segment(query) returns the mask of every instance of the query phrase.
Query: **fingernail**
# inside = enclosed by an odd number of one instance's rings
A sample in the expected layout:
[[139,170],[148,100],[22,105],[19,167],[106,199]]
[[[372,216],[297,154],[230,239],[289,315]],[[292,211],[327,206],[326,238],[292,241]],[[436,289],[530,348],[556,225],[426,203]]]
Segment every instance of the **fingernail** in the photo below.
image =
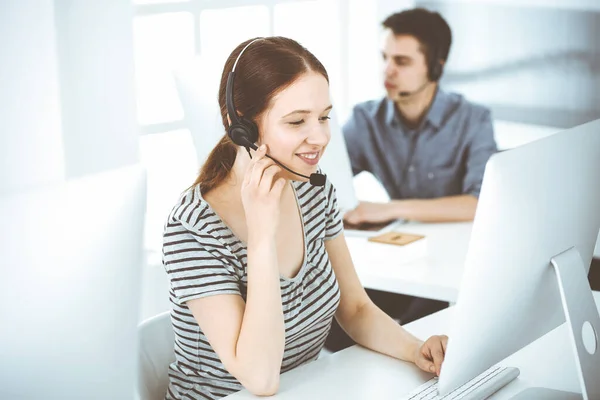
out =
[[261,151],[265,150],[266,146],[267,145],[263,144],[259,147],[260,152]]

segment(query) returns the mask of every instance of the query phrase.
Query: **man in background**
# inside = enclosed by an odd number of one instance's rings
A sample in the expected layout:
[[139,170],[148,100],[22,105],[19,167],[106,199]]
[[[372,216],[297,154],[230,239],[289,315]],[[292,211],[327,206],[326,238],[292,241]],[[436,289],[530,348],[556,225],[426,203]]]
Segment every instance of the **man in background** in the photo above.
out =
[[490,112],[487,108],[471,103],[458,94],[444,92],[438,85],[449,54],[452,38],[450,27],[438,13],[418,8],[390,15],[384,22],[382,53],[384,64],[383,81],[387,94],[384,98],[357,104],[343,129],[354,175],[366,170],[373,174],[383,185],[392,200],[387,203],[362,203],[354,210],[346,214],[345,219],[348,223],[379,222],[396,219],[416,220],[426,222],[467,221],[473,220],[486,162],[496,149]]
[[[351,224],[375,223],[401,219],[431,222],[471,221],[474,217],[486,163],[491,155],[497,151],[490,112],[487,108],[471,103],[458,94],[444,92],[438,85],[450,51],[452,36],[450,27],[440,14],[419,8],[393,14],[385,19],[381,53],[384,64],[383,81],[387,94],[384,98],[357,104],[343,130],[354,175],[366,170],[373,174],[385,188],[391,199],[388,203],[361,202],[356,208],[345,215],[344,220]],[[366,289],[372,300],[392,317],[404,324],[447,307],[446,303]],[[336,351],[351,345],[352,341],[335,323],[327,342],[327,349]]]

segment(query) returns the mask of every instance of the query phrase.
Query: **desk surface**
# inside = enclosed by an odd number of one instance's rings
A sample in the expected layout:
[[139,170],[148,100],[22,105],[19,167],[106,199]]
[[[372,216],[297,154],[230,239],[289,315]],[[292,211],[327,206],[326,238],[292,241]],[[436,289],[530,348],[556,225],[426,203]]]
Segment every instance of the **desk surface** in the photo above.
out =
[[[417,259],[413,258],[406,260],[396,246],[375,244],[367,241],[365,237],[347,236],[346,238],[355,268],[363,286],[367,288],[456,303],[472,229],[472,222],[467,223],[436,223],[432,224],[410,223],[397,226],[394,230],[409,233],[421,234],[427,237],[427,246],[426,255]],[[600,258],[600,235],[593,255]]]
[[[355,267],[362,284],[368,288],[451,302],[455,302],[460,284],[473,223],[451,223],[429,224],[409,223],[398,226],[396,230],[406,233],[412,233],[424,235],[427,239],[427,249],[426,256],[408,262],[400,257],[394,257],[394,253],[398,248],[392,245],[379,245],[369,242],[363,237],[346,237]],[[379,246],[377,251],[373,251],[374,246]]]
[[[433,376],[421,371],[411,363],[403,362],[358,346],[355,346],[325,357],[281,375],[280,388],[274,399],[365,399],[396,399],[408,393]],[[539,386],[566,391],[581,392],[575,368],[575,361],[568,335],[568,331],[564,324],[504,360],[500,364],[520,368],[520,376],[490,398],[494,400],[508,399],[527,387]],[[448,333],[454,309],[450,308],[406,325],[407,330],[423,339],[434,334]],[[245,390],[226,397],[229,399],[256,399]],[[595,292],[594,297],[597,306],[600,310],[600,292]]]

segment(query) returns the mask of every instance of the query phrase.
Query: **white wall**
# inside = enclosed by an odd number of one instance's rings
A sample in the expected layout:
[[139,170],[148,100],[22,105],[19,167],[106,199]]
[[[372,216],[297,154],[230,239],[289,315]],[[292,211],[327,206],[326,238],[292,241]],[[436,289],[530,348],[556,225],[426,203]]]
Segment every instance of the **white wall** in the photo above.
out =
[[54,9],[52,0],[35,1],[35,7],[29,1],[17,0],[3,0],[0,6],[0,181],[0,193],[22,190],[39,185],[62,180],[64,176],[63,150],[61,135],[60,104],[55,37]]
[[67,179],[138,162],[138,136],[135,109],[134,74],[132,32],[133,8],[131,0],[105,0],[99,1],[77,0],[55,0],[62,105],[63,132],[65,147],[66,173]]
[[355,104],[365,101],[382,97],[386,94],[383,85],[383,64],[381,60],[381,35],[383,31],[382,23],[389,15],[415,6],[415,0],[379,0],[375,1],[349,0],[348,53],[350,85],[346,90],[348,110],[339,110],[338,116],[341,122],[345,121]]
[[133,70],[132,25],[133,6],[130,0],[104,0],[100,2],[83,0],[3,0],[0,4],[0,159],[0,193],[17,191],[138,162],[138,135],[136,123]]

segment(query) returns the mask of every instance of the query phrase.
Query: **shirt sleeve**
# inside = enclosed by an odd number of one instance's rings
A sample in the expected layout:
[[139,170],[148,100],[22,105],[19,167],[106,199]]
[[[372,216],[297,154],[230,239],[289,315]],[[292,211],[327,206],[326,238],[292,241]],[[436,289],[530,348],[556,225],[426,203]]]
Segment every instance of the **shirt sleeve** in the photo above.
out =
[[341,213],[337,200],[336,189],[328,179],[325,186],[326,202],[326,207],[325,211],[326,215],[326,223],[324,240],[331,240],[340,235],[343,231],[343,225]]
[[208,235],[200,235],[187,229],[180,222],[174,221],[166,225],[163,240],[163,263],[168,276],[171,288],[177,300],[182,304],[190,300],[221,294],[234,294],[241,295],[238,278],[232,264],[228,261],[227,257],[219,256],[217,252],[211,251],[211,247],[220,245],[218,241]]
[[358,104],[353,109],[353,110],[351,115],[342,128],[351,165],[353,174],[356,175],[363,171],[371,172],[368,167],[367,159],[364,153],[365,145],[365,141],[367,141],[369,136],[369,126],[366,114]]
[[469,194],[479,198],[485,168],[486,164],[489,159],[497,150],[497,146],[495,141],[491,116],[490,111],[486,109],[479,119],[475,121],[470,128],[470,142],[468,150],[468,155],[466,163],[466,173],[463,182],[463,194]]

